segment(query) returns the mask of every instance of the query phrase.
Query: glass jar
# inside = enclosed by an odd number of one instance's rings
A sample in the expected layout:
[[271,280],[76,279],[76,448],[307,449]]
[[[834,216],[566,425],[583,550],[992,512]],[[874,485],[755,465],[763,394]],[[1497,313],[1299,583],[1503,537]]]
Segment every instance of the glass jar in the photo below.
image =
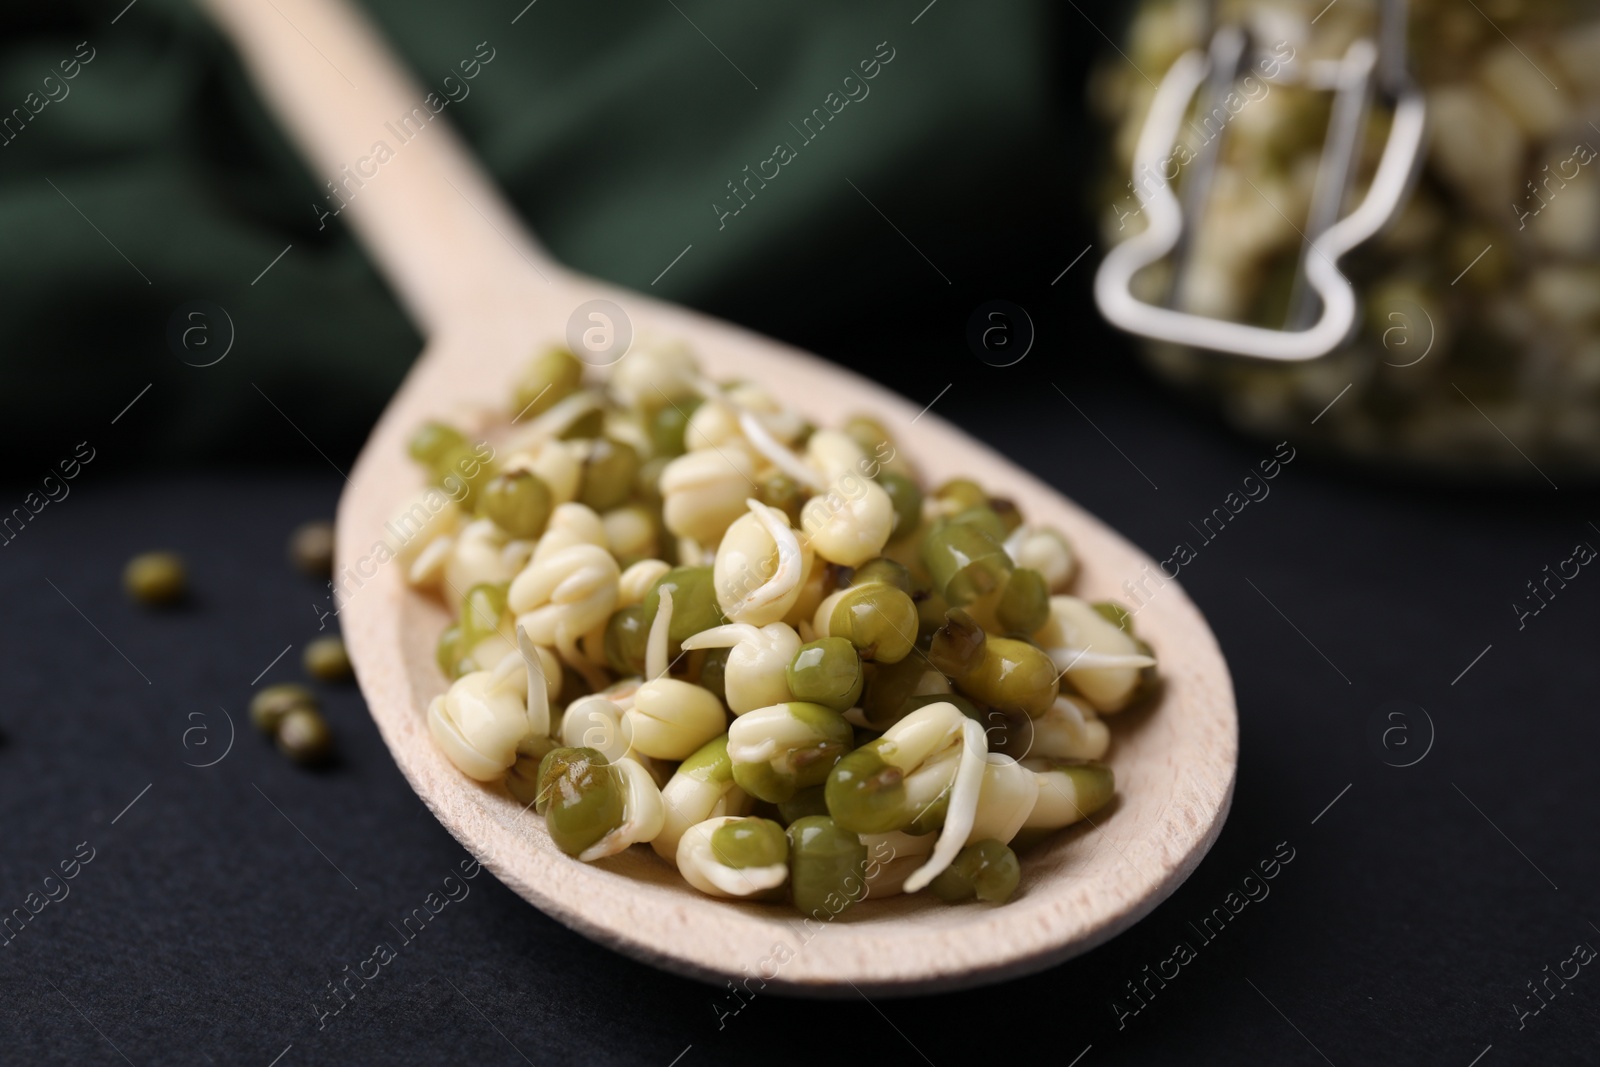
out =
[[[1344,347],[1309,363],[1281,364],[1150,342],[1141,346],[1158,375],[1213,399],[1235,426],[1276,439],[1287,436],[1382,464],[1541,479],[1600,473],[1600,27],[1600,3],[1563,0],[1411,0],[1408,71],[1426,96],[1429,127],[1419,179],[1390,226],[1339,264],[1363,301],[1358,327]],[[1183,279],[1174,296],[1171,257],[1135,277],[1135,294],[1191,312],[1236,322],[1281,326],[1288,314],[1332,99],[1331,94],[1256,73],[1240,84],[1224,121],[1186,124],[1190,137],[1220,136],[1205,209],[1189,226]],[[1091,104],[1110,130],[1109,166],[1095,196],[1106,246],[1116,244],[1143,229],[1142,201],[1130,178],[1134,149],[1162,76],[1184,52],[1208,47],[1213,24],[1207,0],[1143,0],[1135,5],[1121,48],[1100,62],[1091,79]],[[1216,23],[1243,26],[1264,53],[1300,64],[1338,60],[1357,38],[1378,38],[1380,0],[1238,0],[1215,4]],[[1389,131],[1390,113],[1374,103],[1358,149],[1347,211],[1369,183]]]

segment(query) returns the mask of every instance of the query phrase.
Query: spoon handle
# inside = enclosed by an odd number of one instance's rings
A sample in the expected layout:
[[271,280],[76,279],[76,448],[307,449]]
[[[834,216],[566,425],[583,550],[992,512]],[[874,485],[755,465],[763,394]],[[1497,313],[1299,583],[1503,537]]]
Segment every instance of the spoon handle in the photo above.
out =
[[441,87],[423,88],[409,75],[369,21],[347,0],[200,0],[240,55],[262,96],[303,153],[322,194],[308,208],[330,226],[346,220],[399,295],[414,323],[426,337],[451,329],[478,332],[496,320],[529,315],[529,304],[554,299],[553,281],[561,270],[523,225],[447,121],[449,98]]

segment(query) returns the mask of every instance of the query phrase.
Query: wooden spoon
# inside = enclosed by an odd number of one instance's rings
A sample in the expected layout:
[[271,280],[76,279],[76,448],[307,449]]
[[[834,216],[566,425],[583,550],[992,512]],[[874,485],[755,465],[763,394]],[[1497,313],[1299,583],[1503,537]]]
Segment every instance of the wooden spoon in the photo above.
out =
[[448,616],[439,603],[408,590],[398,565],[379,563],[386,519],[421,482],[405,451],[406,436],[423,420],[504,403],[516,370],[537,347],[563,339],[572,311],[591,299],[608,299],[623,309],[635,330],[688,341],[711,377],[755,379],[820,425],[836,425],[845,409],[873,411],[932,482],[964,474],[1020,504],[1028,518],[1063,530],[1084,560],[1075,593],[1091,599],[1126,597],[1122,585],[1154,563],[1094,517],[939,418],[835,365],[728,324],[571,273],[543,252],[368,24],[341,0],[205,0],[316,173],[342,188],[343,214],[396,289],[429,343],[377,425],[351,474],[337,513],[337,563],[342,629],[371,713],[402,772],[445,827],[507,885],[548,914],[596,941],[663,968],[721,984],[731,978],[755,989],[812,995],[899,994],[964,987],[1036,971],[1104,942],[1146,915],[1187,877],[1216,838],[1232,798],[1237,756],[1237,724],[1229,673],[1208,625],[1178,586],[1168,582],[1138,614],[1138,630],[1157,651],[1166,685],[1159,707],[1111,721],[1119,801],[1092,820],[1025,854],[1021,887],[1009,904],[948,906],[925,894],[871,900],[828,922],[806,921],[786,906],[717,901],[700,895],[644,846],[594,865],[558,853],[539,819],[498,787],[483,787],[457,772],[431,740],[423,715],[430,699],[447,687],[432,654]]

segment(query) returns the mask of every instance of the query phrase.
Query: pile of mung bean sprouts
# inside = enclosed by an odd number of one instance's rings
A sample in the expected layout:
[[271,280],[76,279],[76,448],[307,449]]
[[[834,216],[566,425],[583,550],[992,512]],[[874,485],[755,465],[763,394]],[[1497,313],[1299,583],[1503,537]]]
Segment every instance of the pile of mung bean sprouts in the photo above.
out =
[[713,897],[789,900],[802,911],[835,914],[862,897],[930,889],[943,900],[1008,900],[1021,878],[1016,852],[1104,807],[1115,795],[1104,716],[1146,699],[1157,683],[1154,658],[1121,608],[1067,596],[1078,561],[1059,531],[1026,523],[1016,504],[961,478],[926,492],[880,422],[857,415],[836,430],[816,428],[758,384],[710,382],[683,345],[637,345],[602,385],[584,381],[584,363],[562,348],[536,356],[510,399],[514,420],[488,419],[471,434],[437,421],[421,426],[408,446],[433,483],[390,527],[410,533],[396,548],[408,582],[459,610],[437,644],[438,665],[452,683],[426,710],[431,736],[459,771],[535,807],[559,849],[588,863],[646,843],[696,889]]

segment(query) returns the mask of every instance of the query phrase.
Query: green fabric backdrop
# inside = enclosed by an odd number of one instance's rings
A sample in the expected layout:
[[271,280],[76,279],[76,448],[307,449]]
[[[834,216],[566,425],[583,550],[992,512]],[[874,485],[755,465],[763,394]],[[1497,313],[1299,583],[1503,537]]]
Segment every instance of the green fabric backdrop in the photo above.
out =
[[[495,56],[443,115],[463,133],[557,257],[585,271],[642,289],[689,242],[696,247],[655,289],[666,298],[725,311],[794,299],[819,337],[881,307],[883,254],[860,255],[862,227],[882,225],[845,182],[846,176],[898,220],[917,220],[921,248],[959,245],[964,218],[1038,209],[1017,197],[1045,180],[1020,163],[1051,137],[1048,12],[1037,3],[936,3],[912,23],[926,0],[737,3],[708,0],[538,1],[512,23],[525,0],[409,1],[367,5],[421,80],[435,87],[484,41]],[[188,0],[75,0],[0,14],[0,116],[17,108],[0,156],[0,415],[19,461],[47,464],[81,438],[110,441],[111,463],[274,456],[316,461],[252,387],[255,382],[324,451],[348,457],[421,344],[339,219],[318,230],[321,182],[303,167],[253,96],[231,54]],[[895,58],[741,215],[720,222],[712,206],[747,163],[754,169],[854,68],[887,41]],[[168,343],[168,322],[180,306],[200,299],[226,308],[237,336],[224,361],[203,369],[185,365]],[[817,284],[786,290],[771,279],[794,278],[797,263]],[[146,384],[153,384],[113,431],[109,423]],[[64,81],[60,63],[93,55]],[[288,244],[294,246],[256,284],[250,283]]]

